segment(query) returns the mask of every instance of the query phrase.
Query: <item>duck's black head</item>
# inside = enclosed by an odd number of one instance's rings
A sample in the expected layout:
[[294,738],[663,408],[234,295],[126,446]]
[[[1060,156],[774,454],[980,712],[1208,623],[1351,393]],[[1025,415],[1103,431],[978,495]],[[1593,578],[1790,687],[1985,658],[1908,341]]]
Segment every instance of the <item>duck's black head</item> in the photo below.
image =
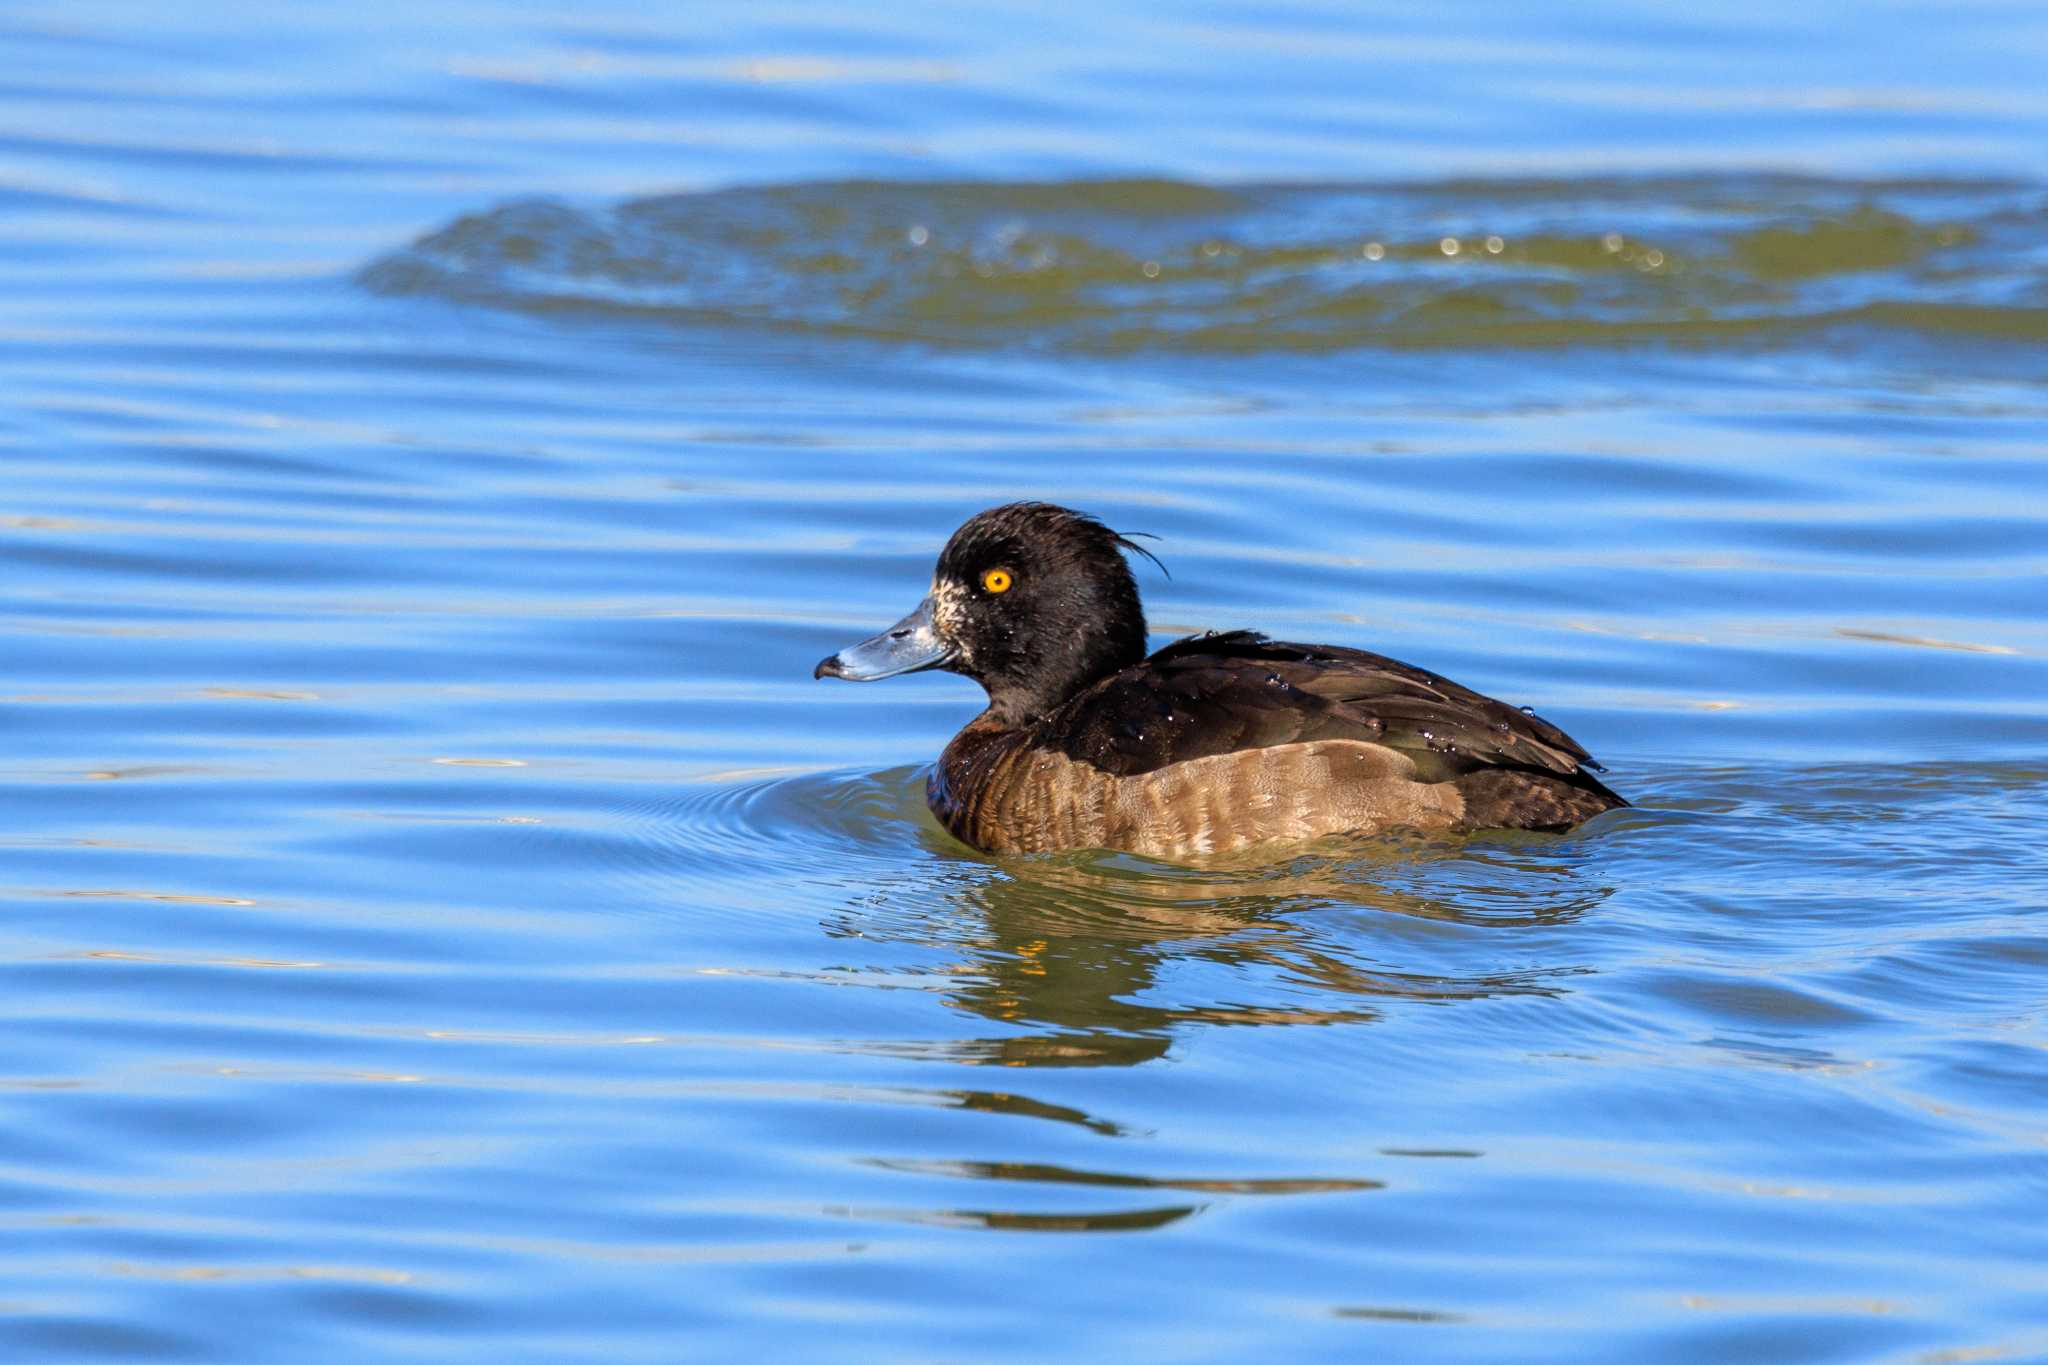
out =
[[958,528],[938,558],[929,595],[911,615],[881,634],[820,661],[813,676],[869,680],[937,667],[973,678],[987,690],[992,718],[1016,726],[1046,714],[1085,686],[1145,657],[1146,628],[1137,588],[1121,551],[1144,551],[1091,517],[1050,503],[1020,502],[983,511]]

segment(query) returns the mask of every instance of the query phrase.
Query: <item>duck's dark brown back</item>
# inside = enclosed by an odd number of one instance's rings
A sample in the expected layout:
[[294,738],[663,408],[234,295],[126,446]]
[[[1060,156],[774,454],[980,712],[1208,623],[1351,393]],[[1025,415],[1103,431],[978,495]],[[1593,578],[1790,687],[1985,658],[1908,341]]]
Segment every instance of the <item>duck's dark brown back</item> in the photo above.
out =
[[1486,767],[1512,767],[1570,777],[1600,768],[1580,745],[1549,722],[1414,666],[1358,649],[1274,641],[1247,631],[1183,639],[1086,690],[1045,721],[1043,741],[1106,770],[1128,775],[1220,752],[1323,739],[1353,739],[1384,743],[1413,757],[1424,780],[1443,780]]

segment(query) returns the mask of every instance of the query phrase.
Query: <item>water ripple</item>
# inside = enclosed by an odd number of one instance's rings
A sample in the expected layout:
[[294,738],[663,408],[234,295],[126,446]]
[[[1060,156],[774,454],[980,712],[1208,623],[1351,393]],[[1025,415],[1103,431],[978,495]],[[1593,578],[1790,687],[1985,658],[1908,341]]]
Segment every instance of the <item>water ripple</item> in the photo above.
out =
[[1321,352],[1363,347],[1488,348],[1643,342],[1776,344],[1830,332],[2021,342],[2048,341],[2048,261],[2039,224],[2040,190],[2019,184],[1836,181],[1745,176],[1721,178],[1215,187],[1163,180],[1020,183],[804,183],[656,197],[597,207],[527,199],[465,216],[365,268],[361,282],[382,294],[434,297],[561,318],[618,317],[696,329],[749,325],[829,335],[861,335],[957,348],[1018,347],[1044,353]]

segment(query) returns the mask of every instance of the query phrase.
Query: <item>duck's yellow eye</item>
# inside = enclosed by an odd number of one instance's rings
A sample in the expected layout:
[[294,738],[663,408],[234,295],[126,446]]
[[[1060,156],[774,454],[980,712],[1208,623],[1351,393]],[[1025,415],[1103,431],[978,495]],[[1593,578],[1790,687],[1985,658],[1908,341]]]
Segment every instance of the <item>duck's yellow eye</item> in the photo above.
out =
[[999,594],[1007,591],[1013,584],[1013,575],[1006,569],[997,568],[985,571],[981,579],[982,587],[990,593]]

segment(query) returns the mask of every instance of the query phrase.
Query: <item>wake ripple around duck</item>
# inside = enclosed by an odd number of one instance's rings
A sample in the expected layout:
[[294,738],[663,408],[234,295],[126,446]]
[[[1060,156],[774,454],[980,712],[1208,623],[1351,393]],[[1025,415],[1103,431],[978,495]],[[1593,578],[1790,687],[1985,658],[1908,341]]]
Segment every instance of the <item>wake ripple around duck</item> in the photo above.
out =
[[[1121,1065],[1153,1055],[1185,1027],[1361,1022],[1408,1003],[1565,996],[1585,966],[1571,926],[1598,913],[1615,886],[1603,871],[1615,850],[1661,817],[1628,811],[1576,836],[1454,838],[1411,833],[1325,841],[1276,852],[1266,860],[1189,867],[1101,851],[992,858],[961,846],[942,831],[924,807],[922,766],[881,770],[759,773],[689,783],[612,812],[599,828],[579,830],[576,857],[643,914],[732,917],[727,971],[941,992],[962,1015],[987,1021],[984,1035],[865,1044],[911,1055],[1014,1065]],[[811,920],[837,947],[796,954],[739,930],[740,921],[785,916]]]
[[[1239,932],[1293,912],[1334,909],[1380,912],[1466,925],[1548,925],[1575,919],[1597,905],[1603,893],[1586,872],[1598,836],[1463,839],[1403,832],[1372,838],[1338,838],[1276,851],[1268,857],[1187,866],[1103,851],[1017,856],[981,855],[947,836],[925,809],[923,767],[907,766],[884,770],[765,773],[683,783],[657,798],[624,806],[569,835],[599,880],[653,893],[656,900],[753,907],[760,893],[737,890],[765,874],[805,892],[802,902],[833,907],[833,918],[866,934],[917,933],[962,911],[983,924],[998,920],[1054,934],[1149,941]],[[1629,812],[1620,817],[1620,828],[1655,818]]]
[[595,827],[585,826],[571,836],[598,881],[631,889],[639,899],[751,910],[764,904],[760,879],[828,891],[867,886],[896,877],[922,860],[938,837],[923,809],[923,770],[908,766],[877,772],[759,772],[679,783],[656,798],[617,807]]

